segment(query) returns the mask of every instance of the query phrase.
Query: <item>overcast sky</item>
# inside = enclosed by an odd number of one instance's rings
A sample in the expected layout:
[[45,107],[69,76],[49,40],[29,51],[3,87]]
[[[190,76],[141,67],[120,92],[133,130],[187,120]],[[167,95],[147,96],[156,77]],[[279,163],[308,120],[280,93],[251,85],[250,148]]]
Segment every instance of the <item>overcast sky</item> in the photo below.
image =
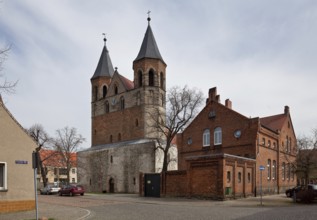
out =
[[107,45],[113,64],[123,76],[133,80],[132,63],[139,51],[147,26],[147,10],[151,11],[151,26],[162,57],[167,64],[167,87],[187,85],[201,89],[206,96],[209,88],[216,87],[223,103],[228,97],[233,103],[233,109],[248,117],[262,117],[283,113],[285,104],[289,106],[296,135],[310,134],[311,130],[317,127],[317,1],[313,0],[168,0],[155,1],[137,0],[132,1],[112,0],[54,0],[49,1],[35,0],[20,1],[16,0],[2,0],[0,4],[0,46],[11,45],[12,47],[2,72],[9,81],[19,80],[15,95],[2,94],[6,105],[21,125],[27,128],[36,123],[42,124],[49,134],[55,136],[55,130],[67,126],[76,128],[87,140],[81,147],[88,148],[91,143],[91,116],[90,112],[91,92],[90,80],[96,68],[103,47],[102,32],[107,34]]

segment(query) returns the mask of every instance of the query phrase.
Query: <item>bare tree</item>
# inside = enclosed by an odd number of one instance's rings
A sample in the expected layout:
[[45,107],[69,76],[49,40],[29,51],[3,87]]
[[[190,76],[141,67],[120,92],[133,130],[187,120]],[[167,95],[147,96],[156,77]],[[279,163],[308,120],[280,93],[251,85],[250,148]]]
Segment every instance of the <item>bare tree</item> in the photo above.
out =
[[163,151],[163,163],[162,172],[167,171],[168,167],[169,160],[168,155],[169,151],[173,144],[172,145],[173,140],[179,132],[183,131],[190,123],[198,113],[203,102],[203,93],[199,90],[195,89],[191,89],[186,86],[182,88],[175,86],[168,90],[167,94],[166,105],[166,114],[163,114],[161,108],[156,108],[148,112],[150,116],[151,120],[151,125],[149,125],[153,128],[153,132],[159,132],[159,137],[157,138],[158,146],[157,148]]
[[[5,76],[1,74],[0,75],[0,79],[3,78],[4,78],[3,82],[1,79],[0,84],[0,95],[2,91],[3,92],[8,93],[13,93],[15,92],[15,88],[17,84],[17,80],[16,82],[7,81],[7,79],[3,77]],[[6,48],[0,49],[0,72],[2,72],[3,68],[3,64],[6,59],[8,55],[8,53],[11,47],[9,46],[4,47]]]
[[43,149],[49,149],[52,142],[52,139],[47,133],[44,129],[42,125],[38,124],[34,124],[28,129],[27,130],[28,133],[33,139],[37,144],[37,146],[36,151],[39,158],[38,159],[39,164],[38,164],[42,178],[44,187],[47,185],[46,174],[47,176],[47,170],[45,166],[44,165],[44,161],[50,158],[53,154],[46,155],[41,157],[40,155],[40,151]]
[[310,181],[312,172],[317,172],[317,129],[313,129],[312,134],[311,136],[303,136],[297,139],[298,154],[296,160],[296,169],[297,175],[305,180],[305,184],[308,184]]
[[73,157],[73,153],[75,153],[79,150],[80,144],[84,142],[85,140],[86,139],[81,136],[83,135],[77,134],[76,128],[72,128],[66,127],[65,128],[57,130],[56,133],[56,137],[54,141],[54,145],[55,149],[59,152],[62,158],[62,159],[66,166],[67,176],[67,183],[71,182],[70,181],[70,170],[74,165]]

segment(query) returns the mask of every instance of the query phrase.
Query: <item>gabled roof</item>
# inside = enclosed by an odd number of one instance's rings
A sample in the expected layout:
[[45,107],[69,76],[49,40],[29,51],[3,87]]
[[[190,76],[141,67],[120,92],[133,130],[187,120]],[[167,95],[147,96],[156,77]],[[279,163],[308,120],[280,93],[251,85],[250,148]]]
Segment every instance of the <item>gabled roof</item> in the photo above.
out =
[[260,124],[274,131],[276,131],[281,130],[284,124],[287,119],[287,114],[280,114],[276,115],[260,118]]
[[[39,151],[40,155],[40,156],[44,166],[60,168],[66,167],[66,163],[63,158],[60,152],[58,151],[42,149]],[[71,154],[70,158],[72,165],[72,167],[76,167],[77,165],[77,154],[75,153],[69,153]]]
[[134,82],[130,80],[119,74],[118,74],[125,88],[128,90],[134,89]]
[[109,54],[109,52],[106,46],[106,39],[104,39],[105,44],[104,45],[99,61],[97,67],[93,76],[91,79],[97,78],[98,77],[105,76],[112,77],[114,72],[114,70]]
[[150,24],[149,24],[146,31],[141,47],[139,52],[138,55],[134,61],[136,61],[144,58],[148,58],[159,59],[164,63],[165,63],[160,53],[154,37]]

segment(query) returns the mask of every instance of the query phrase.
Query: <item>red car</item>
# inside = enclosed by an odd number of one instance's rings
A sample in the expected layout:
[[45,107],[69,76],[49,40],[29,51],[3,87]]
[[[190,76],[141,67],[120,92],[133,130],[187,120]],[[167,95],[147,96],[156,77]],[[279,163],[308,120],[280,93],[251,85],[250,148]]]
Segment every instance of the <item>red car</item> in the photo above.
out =
[[78,185],[66,185],[64,186],[60,189],[58,193],[60,197],[61,196],[64,195],[68,195],[72,196],[78,194],[80,194],[82,196],[84,195],[85,191],[83,187],[84,186]]

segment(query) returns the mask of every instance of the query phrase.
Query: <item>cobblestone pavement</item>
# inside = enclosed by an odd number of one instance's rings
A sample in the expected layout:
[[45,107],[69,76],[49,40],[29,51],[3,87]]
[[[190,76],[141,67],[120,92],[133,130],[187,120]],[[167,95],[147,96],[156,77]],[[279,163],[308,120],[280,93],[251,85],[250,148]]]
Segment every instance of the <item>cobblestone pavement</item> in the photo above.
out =
[[[261,205],[259,197],[252,197],[235,200],[223,201],[218,201],[178,198],[146,198],[133,194],[87,194],[84,196],[73,196],[75,197],[66,196],[60,197],[56,195],[39,195],[39,218],[44,216],[58,220],[113,219],[137,219],[149,219],[153,220],[158,219],[221,219],[282,219],[294,220],[303,219],[317,219],[317,204],[307,205],[293,203],[291,199],[282,194],[269,196],[264,196]],[[25,212],[21,212],[5,214],[0,214],[0,220],[24,220],[35,219],[35,211],[29,211]]]

